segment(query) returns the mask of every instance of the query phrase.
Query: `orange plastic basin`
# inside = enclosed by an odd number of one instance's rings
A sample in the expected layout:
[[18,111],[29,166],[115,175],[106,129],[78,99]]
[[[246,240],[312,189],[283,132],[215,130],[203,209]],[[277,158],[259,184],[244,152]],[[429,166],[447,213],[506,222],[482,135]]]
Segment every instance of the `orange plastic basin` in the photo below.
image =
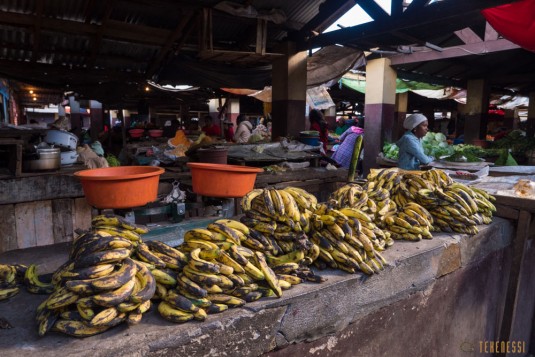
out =
[[198,194],[211,197],[225,197],[229,198],[236,197],[242,197],[248,192],[252,190],[256,179],[257,173],[263,172],[263,169],[258,168],[234,165],[202,163],[186,163],[191,171],[193,191]]
[[159,181],[159,177],[165,170],[159,167],[145,166],[121,166],[116,167],[82,170],[73,174],[81,180],[82,187],[87,201],[90,205],[100,209],[110,209],[129,208],[141,206],[156,200]]

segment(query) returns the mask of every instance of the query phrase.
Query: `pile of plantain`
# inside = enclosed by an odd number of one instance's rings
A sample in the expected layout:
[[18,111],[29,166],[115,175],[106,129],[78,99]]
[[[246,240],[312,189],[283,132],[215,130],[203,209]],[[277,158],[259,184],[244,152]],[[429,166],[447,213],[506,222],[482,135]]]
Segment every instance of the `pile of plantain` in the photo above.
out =
[[131,224],[119,216],[109,215],[98,215],[92,221],[92,230],[79,236],[73,243],[68,261],[56,270],[52,276],[53,292],[38,306],[36,317],[40,337],[51,330],[79,337],[90,336],[104,331],[123,322],[135,324],[141,320],[142,316],[150,307],[156,286],[154,278],[150,271],[151,266],[131,258],[141,244],[140,234],[147,233],[146,228]]
[[319,204],[313,195],[299,188],[287,187],[283,189],[266,188],[253,190],[242,199],[241,206],[246,215],[240,219],[254,234],[262,236],[262,248],[266,255],[268,263],[276,273],[283,271],[285,275],[301,277],[305,280],[321,282],[322,278],[314,275],[309,267],[313,265],[321,269],[328,267],[340,269],[352,273],[360,271],[370,274],[382,270],[386,261],[378,252],[394,242],[377,228],[368,215],[352,208],[336,209],[330,204]]
[[262,297],[282,296],[282,290],[291,287],[289,282],[281,280],[267,264],[264,254],[259,251],[254,251],[242,245],[246,241],[251,239],[251,233],[248,227],[238,221],[227,219],[219,219],[204,228],[198,228],[187,231],[184,236],[184,242],[175,249],[185,255],[187,261],[178,271],[176,275],[169,274],[165,280],[156,277],[157,283],[155,298],[160,299],[158,310],[162,317],[170,321],[180,323],[194,319],[202,321],[206,318],[207,314],[218,313],[234,307],[239,307],[246,303],[255,301]]
[[495,208],[492,202],[495,198],[483,190],[455,182],[442,170],[432,169],[419,174],[393,169],[373,170],[367,177],[367,183],[362,186],[355,184],[348,184],[333,193],[329,201],[332,207],[339,208],[349,206],[367,214],[379,227],[393,239],[416,241],[433,238],[431,232],[456,232],[474,235],[478,233],[477,225],[490,223]]
[[23,283],[25,274],[27,267],[23,265],[17,264],[9,265],[11,264],[0,264],[0,301],[8,299],[18,294],[20,290],[19,285]]

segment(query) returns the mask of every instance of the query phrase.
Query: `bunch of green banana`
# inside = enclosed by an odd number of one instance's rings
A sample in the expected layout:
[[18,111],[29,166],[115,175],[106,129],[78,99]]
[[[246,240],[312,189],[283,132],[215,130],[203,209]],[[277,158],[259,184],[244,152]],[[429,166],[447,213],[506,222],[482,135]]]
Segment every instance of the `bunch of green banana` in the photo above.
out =
[[7,264],[0,264],[0,301],[8,299],[18,294],[19,290],[18,284],[23,282],[25,273],[28,267],[20,264],[11,265]]

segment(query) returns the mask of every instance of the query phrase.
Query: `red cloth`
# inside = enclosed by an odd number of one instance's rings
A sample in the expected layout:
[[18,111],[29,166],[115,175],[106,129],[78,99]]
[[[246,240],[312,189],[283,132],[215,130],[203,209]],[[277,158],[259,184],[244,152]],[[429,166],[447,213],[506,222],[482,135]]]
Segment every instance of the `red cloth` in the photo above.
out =
[[212,126],[204,126],[202,129],[203,132],[208,136],[220,136],[221,134],[221,129],[218,125],[214,124],[210,125]]
[[232,142],[233,140],[234,134],[234,130],[233,126],[229,126],[226,130],[225,128],[225,140],[228,142]]
[[319,133],[319,139],[321,143],[322,141],[323,147],[325,152],[327,152],[328,137],[328,129],[326,128],[322,131],[320,126],[319,123],[312,123],[310,127],[310,130],[313,131],[318,131]]
[[512,3],[482,10],[482,13],[486,19],[499,34],[510,41],[528,50],[535,52],[535,0],[521,0]]

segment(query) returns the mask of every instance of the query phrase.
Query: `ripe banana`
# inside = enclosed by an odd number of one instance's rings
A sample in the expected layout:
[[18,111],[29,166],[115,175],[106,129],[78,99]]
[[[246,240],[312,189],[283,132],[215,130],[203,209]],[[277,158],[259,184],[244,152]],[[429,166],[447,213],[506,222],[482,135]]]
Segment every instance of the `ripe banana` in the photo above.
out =
[[161,301],[158,306],[158,310],[161,316],[165,319],[172,322],[179,323],[183,323],[191,320],[194,318],[194,314],[173,307],[172,305],[165,301]]
[[52,330],[76,337],[86,337],[95,335],[103,332],[109,329],[109,326],[90,326],[80,321],[58,319],[52,329]]
[[244,224],[238,221],[229,219],[220,219],[215,221],[215,223],[222,224],[239,231],[246,235],[250,234],[249,228]]
[[126,283],[122,286],[115,290],[109,291],[94,295],[91,298],[94,303],[100,306],[107,307],[111,307],[115,306],[128,299],[132,292],[134,288],[135,283],[135,279],[132,279]]
[[31,264],[26,270],[24,276],[24,281],[27,289],[30,293],[41,294],[50,294],[54,289],[54,285],[50,283],[44,283],[40,281],[37,272],[37,267],[35,264]]
[[278,297],[282,297],[282,291],[278,279],[276,275],[273,271],[268,265],[266,261],[265,257],[263,253],[257,251],[255,254],[255,260],[257,264],[260,268],[260,270],[263,274],[265,279],[269,285]]

